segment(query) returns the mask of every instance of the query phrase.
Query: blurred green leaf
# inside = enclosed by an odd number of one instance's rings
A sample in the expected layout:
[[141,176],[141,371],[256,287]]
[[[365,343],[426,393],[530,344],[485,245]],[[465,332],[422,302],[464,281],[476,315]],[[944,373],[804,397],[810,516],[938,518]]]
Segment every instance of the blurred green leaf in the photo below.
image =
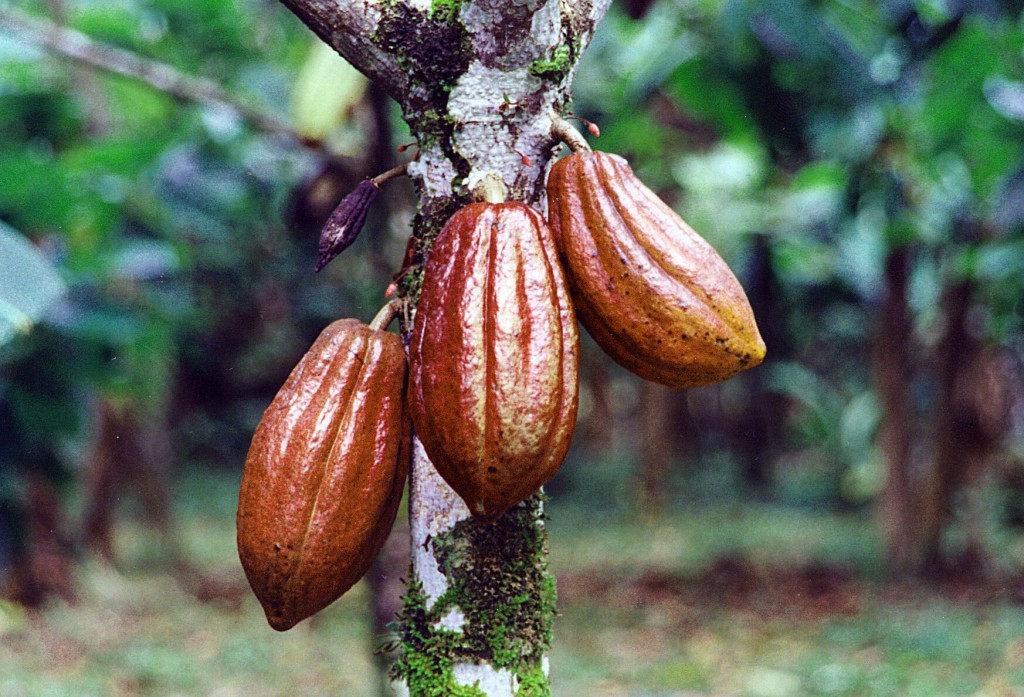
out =
[[136,280],[157,279],[169,276],[180,270],[180,258],[174,247],[166,242],[151,240],[133,240],[124,244],[109,257],[109,269],[108,273],[110,277]]
[[793,190],[823,188],[840,190],[845,188],[848,182],[848,174],[845,168],[834,160],[819,160],[802,167],[793,177],[790,185]]
[[348,113],[362,98],[368,83],[367,79],[332,49],[318,39],[312,39],[309,54],[292,87],[291,110],[296,130],[308,138],[323,139],[339,124],[348,117]]
[[[745,102],[743,93],[737,84],[725,76],[710,56],[701,56],[685,62],[675,70],[665,84],[665,91],[673,97],[685,115],[695,117],[713,127],[718,135],[732,141],[757,139],[756,123]],[[709,89],[709,85],[714,85],[714,89]]]
[[998,54],[992,49],[995,39],[988,23],[983,18],[966,18],[957,34],[937,51],[926,67],[925,94],[918,121],[933,143],[939,146],[955,141],[972,128],[971,117],[979,107],[989,108],[983,97],[983,87],[987,78],[994,73],[998,65]]
[[790,284],[819,284],[831,278],[834,266],[834,253],[825,243],[812,237],[800,234],[792,234],[787,230],[782,230],[776,239],[773,250],[777,271],[785,277]]
[[1006,118],[1020,122],[1024,122],[1024,82],[1011,80],[1001,76],[996,75],[988,78],[984,84],[983,91],[987,101],[997,112]]
[[0,276],[0,346],[18,334],[28,332],[36,321],[66,292],[66,287],[59,275],[42,254],[26,239],[12,228],[0,222],[0,268],[5,270]]
[[991,243],[977,249],[977,257],[975,271],[977,278],[994,283],[1012,282],[1024,277],[1024,240],[1016,239],[1003,242]]

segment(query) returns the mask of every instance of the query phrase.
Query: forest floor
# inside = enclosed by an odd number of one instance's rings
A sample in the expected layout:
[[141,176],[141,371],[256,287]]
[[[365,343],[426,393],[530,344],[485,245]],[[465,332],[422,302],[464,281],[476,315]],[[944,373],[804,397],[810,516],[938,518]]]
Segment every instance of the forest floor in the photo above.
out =
[[[551,663],[556,697],[779,697],[821,695],[1024,697],[1024,589],[1014,583],[984,583],[965,575],[930,584],[887,582],[877,571],[877,551],[870,519],[761,505],[706,506],[656,519],[594,518],[577,509],[551,507],[552,566],[559,580],[559,614]],[[246,585],[235,557],[233,475],[196,474],[183,480],[176,522],[189,567],[172,572],[159,538],[127,517],[118,534],[118,568],[89,560],[80,567],[76,603],[54,603],[38,614],[0,603],[0,697],[375,697],[377,684],[371,649],[384,641],[368,630],[367,589],[363,583],[318,616],[283,634],[271,631]]]

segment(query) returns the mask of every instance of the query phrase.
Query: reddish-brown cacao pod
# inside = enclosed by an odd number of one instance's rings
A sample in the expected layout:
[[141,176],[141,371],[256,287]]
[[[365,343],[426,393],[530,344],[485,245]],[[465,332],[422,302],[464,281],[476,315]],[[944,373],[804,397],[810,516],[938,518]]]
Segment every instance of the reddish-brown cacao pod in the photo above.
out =
[[410,426],[405,404],[406,358],[400,337],[348,318],[329,324],[294,369],[262,417],[254,435],[242,477],[237,518],[237,542],[243,569],[273,628],[283,632],[333,602],[363,576],[390,532],[401,498],[408,465]]
[[577,313],[594,339],[613,359],[640,377],[675,388],[692,387],[715,383],[762,362],[766,350],[744,290],[717,252],[635,176],[624,158],[600,152],[576,152],[554,163],[547,182],[549,221],[561,255]]
[[491,521],[535,491],[555,474],[565,457],[574,430],[578,401],[578,329],[555,246],[544,218],[525,203],[473,203],[458,211],[440,232],[427,263],[410,346],[410,408],[415,429],[435,467],[476,516]]

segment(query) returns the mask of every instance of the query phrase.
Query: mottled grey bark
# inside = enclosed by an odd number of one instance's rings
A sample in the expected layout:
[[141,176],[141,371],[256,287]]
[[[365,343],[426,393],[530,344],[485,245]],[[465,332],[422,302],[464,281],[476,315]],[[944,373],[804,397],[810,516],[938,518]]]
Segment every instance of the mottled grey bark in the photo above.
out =
[[[543,182],[558,139],[552,135],[552,118],[567,111],[575,68],[610,0],[281,0],[313,31],[397,100],[420,148],[409,170],[421,197],[413,232],[416,240],[413,270],[403,277],[399,291],[415,303],[422,280],[422,265],[438,232],[453,212],[472,200],[485,180],[504,188],[510,199],[532,203],[543,210]],[[515,507],[491,526],[472,520],[464,504],[437,475],[419,443],[414,444],[410,506],[413,560],[402,620],[402,654],[395,671],[413,695],[550,695],[546,658],[554,609],[554,581],[546,570],[546,542],[539,496]]]

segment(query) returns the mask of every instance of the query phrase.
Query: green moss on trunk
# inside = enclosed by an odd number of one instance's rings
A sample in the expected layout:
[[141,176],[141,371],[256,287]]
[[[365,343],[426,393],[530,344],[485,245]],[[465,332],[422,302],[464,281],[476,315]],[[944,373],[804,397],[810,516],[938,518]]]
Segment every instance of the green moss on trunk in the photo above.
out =
[[464,0],[432,0],[431,11],[431,17],[441,21],[452,22],[456,22]]
[[556,79],[560,79],[566,75],[572,67],[571,52],[569,45],[562,45],[556,49],[551,59],[539,59],[530,65],[528,72],[535,77],[540,77],[551,76]]
[[549,678],[540,665],[536,665],[526,671],[518,673],[519,683],[519,687],[517,691],[517,697],[552,697],[552,690]]
[[[519,678],[519,697],[541,697],[550,694],[550,684],[541,663],[551,644],[556,598],[554,577],[547,572],[547,535],[541,521],[541,495],[536,495],[508,512],[493,524],[484,524],[472,519],[461,521],[449,532],[432,540],[439,567],[448,580],[448,588],[428,611],[421,585],[410,582],[400,623],[403,653],[393,668],[394,677],[405,680],[413,697],[433,697],[437,695],[475,696],[481,693],[475,688],[455,685],[453,668],[456,663],[486,663],[496,669],[507,669]],[[442,628],[439,621],[457,611],[465,618],[460,632]]]

